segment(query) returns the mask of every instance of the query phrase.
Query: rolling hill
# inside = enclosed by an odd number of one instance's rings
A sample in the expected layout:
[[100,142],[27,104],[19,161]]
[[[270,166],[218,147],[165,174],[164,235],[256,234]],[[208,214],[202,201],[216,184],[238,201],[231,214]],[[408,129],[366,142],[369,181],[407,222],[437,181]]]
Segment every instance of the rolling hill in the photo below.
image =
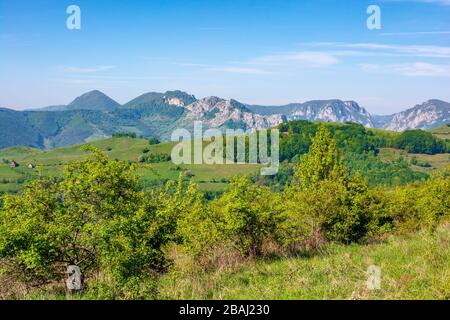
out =
[[448,103],[437,100],[431,100],[399,114],[388,116],[373,116],[357,103],[353,101],[329,100],[321,100],[278,106],[257,106],[245,104],[232,99],[228,100],[217,97],[196,98],[192,95],[181,91],[169,91],[164,93],[150,92],[142,95],[125,104],[121,105],[100,91],[95,90],[82,95],[66,106],[53,106],[41,109],[22,111],[16,111],[8,109],[0,109],[0,148],[15,146],[26,146],[45,149],[62,147],[107,138],[118,132],[133,132],[140,136],[155,136],[164,141],[170,141],[171,132],[179,128],[192,129],[194,121],[202,121],[204,128],[237,129],[265,129],[274,127],[288,120],[300,120],[334,122],[352,122],[359,123],[369,128],[379,127],[395,131],[417,128],[433,129],[450,122]]
[[[82,150],[82,145],[75,145],[67,147],[45,150],[27,147],[13,147],[0,150],[0,193],[20,190],[25,182],[35,179],[41,174],[48,177],[58,177],[62,172],[64,165],[73,161],[81,160],[88,156],[88,152]],[[222,165],[188,165],[176,166],[171,162],[167,161],[143,166],[138,172],[142,175],[141,182],[144,186],[157,184],[167,180],[176,180],[182,174],[189,172],[193,174],[192,180],[199,185],[200,190],[207,191],[214,191],[223,190],[229,178],[235,175],[253,173],[257,172],[260,166],[248,164],[236,166]],[[143,153],[164,154],[170,154],[175,143],[169,142],[150,146],[146,139],[121,138],[109,138],[89,143],[102,151],[111,159],[115,159],[134,162],[138,162]],[[12,159],[20,165],[16,168],[11,168],[8,163]],[[37,169],[29,169],[28,164],[35,164]]]

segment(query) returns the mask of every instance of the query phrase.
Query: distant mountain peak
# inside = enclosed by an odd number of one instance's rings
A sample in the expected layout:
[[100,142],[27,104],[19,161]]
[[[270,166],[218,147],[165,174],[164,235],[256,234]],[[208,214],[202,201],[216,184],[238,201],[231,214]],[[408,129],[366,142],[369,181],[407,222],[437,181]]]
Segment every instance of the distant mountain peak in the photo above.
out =
[[245,105],[236,100],[232,99],[228,100],[219,98],[214,96],[210,96],[196,101],[186,107],[187,112],[186,117],[191,121],[199,120],[202,121],[205,127],[216,128],[221,128],[226,127],[244,129],[267,129],[278,125],[286,120],[286,118],[280,114],[277,114],[265,116],[253,112]]
[[444,125],[450,121],[450,103],[436,99],[430,99],[430,100],[399,113],[393,115],[391,119],[386,123],[384,124],[383,128],[394,131],[402,131],[410,129],[433,129]]
[[344,101],[337,99],[331,99],[329,100],[314,100],[301,103],[294,103],[278,107],[248,106],[247,107],[254,112],[266,115],[277,114],[281,114],[287,117],[288,120],[301,120],[335,122],[353,122],[360,123],[367,127],[372,128],[374,125],[372,118],[369,112],[354,101]]
[[72,110],[92,110],[105,111],[112,110],[116,108],[120,107],[120,104],[115,101],[111,98],[102,92],[98,90],[94,90],[86,93],[78,97],[72,102],[67,106],[67,109]]
[[185,92],[177,90],[173,91],[168,91],[164,94],[163,98],[167,104],[176,106],[180,107],[184,107],[190,104],[195,102],[197,100],[194,95],[191,95]]
[[141,95],[125,104],[123,107],[126,108],[143,108],[147,107],[156,102],[163,103],[167,104],[171,106],[184,107],[196,101],[195,96],[179,90],[173,91],[168,91],[164,93],[156,92],[149,92]]

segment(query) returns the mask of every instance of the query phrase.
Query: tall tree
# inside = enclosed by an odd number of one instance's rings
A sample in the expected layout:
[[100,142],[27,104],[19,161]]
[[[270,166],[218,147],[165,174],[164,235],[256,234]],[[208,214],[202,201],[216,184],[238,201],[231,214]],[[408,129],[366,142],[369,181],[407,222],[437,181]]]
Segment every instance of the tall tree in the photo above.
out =
[[329,129],[323,124],[319,128],[310,148],[308,153],[304,155],[300,164],[296,172],[296,177],[299,181],[302,187],[309,188],[321,181],[333,178],[345,177],[346,169],[341,160],[336,142],[333,138]]

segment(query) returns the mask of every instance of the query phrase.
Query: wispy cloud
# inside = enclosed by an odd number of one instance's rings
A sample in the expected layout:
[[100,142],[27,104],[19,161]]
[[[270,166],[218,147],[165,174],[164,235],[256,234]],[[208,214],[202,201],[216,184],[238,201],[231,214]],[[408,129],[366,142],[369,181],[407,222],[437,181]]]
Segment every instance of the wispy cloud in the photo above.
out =
[[333,55],[329,53],[324,52],[312,51],[301,51],[297,52],[293,52],[281,53],[263,56],[257,58],[251,61],[252,63],[263,64],[296,64],[303,67],[326,67],[334,65],[339,63],[339,60]]
[[416,31],[414,32],[392,32],[380,33],[380,35],[385,36],[407,36],[434,35],[450,35],[450,31]]
[[240,67],[230,66],[224,66],[220,67],[216,66],[218,67],[211,67],[205,68],[209,71],[217,72],[232,73],[241,74],[256,75],[269,74],[270,72],[265,70],[253,68]]
[[435,64],[420,62],[415,63],[395,64],[361,64],[360,66],[363,71],[373,73],[394,74],[411,77],[450,77],[450,65],[446,64]]
[[93,73],[105,71],[110,70],[115,68],[115,66],[100,66],[88,68],[76,67],[72,66],[70,67],[66,67],[64,68],[64,72],[69,73]]
[[[414,57],[431,58],[450,58],[450,47],[443,46],[423,45],[398,45],[374,43],[310,43],[309,46],[321,47],[325,50],[336,50],[336,48],[352,49],[354,54],[366,55],[370,54],[374,55]],[[338,52],[333,54],[338,55]]]
[[270,72],[261,68],[256,68],[244,66],[228,65],[212,65],[196,63],[175,63],[178,65],[185,67],[190,67],[212,72],[229,73],[237,74],[252,75],[258,75],[269,74]]

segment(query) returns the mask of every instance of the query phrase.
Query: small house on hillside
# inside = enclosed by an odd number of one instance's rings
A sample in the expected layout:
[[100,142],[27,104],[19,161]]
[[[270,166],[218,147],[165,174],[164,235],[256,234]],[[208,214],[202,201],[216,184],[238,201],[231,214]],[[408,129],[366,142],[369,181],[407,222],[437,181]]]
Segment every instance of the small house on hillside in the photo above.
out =
[[19,165],[16,161],[12,160],[9,164],[11,168],[15,168],[19,167]]

